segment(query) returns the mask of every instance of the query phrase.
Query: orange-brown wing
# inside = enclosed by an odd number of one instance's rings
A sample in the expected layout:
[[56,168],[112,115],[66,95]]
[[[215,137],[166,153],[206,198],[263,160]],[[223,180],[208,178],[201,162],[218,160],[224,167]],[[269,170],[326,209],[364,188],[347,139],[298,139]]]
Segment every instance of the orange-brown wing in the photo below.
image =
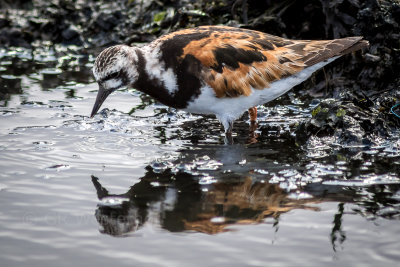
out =
[[[217,97],[232,97],[251,94],[251,88],[258,89],[268,88],[270,83],[296,73],[307,67],[332,57],[356,50],[362,47],[355,47],[362,37],[354,37],[325,41],[290,40],[254,31],[221,26],[204,26],[196,29],[196,31],[208,32],[207,36],[187,42],[183,48],[182,59],[190,55],[200,61],[203,66],[202,78],[213,88]],[[190,34],[191,30],[183,30]],[[356,48],[351,50],[351,46]]]

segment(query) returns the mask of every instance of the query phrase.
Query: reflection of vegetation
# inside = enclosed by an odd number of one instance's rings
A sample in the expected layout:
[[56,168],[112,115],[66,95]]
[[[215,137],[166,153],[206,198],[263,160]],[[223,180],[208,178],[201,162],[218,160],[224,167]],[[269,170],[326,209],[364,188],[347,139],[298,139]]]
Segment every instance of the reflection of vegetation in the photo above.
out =
[[160,141],[161,144],[165,144],[167,140],[166,131],[165,127],[159,126],[158,126],[154,128],[158,133],[156,136]]
[[66,98],[73,98],[77,99],[80,98],[80,99],[83,97],[78,97],[76,94],[76,89],[67,89],[65,92]]
[[389,219],[400,219],[400,196],[400,184],[393,184],[391,185],[376,185],[360,190],[356,193],[361,196],[357,199],[358,207],[353,210],[363,216],[369,219],[374,219],[378,217],[381,217]]
[[0,76],[0,101],[5,100],[4,105],[7,106],[7,102],[10,98],[12,94],[22,94],[23,92],[22,88],[21,87],[21,78],[16,77],[11,75],[4,75]]
[[142,101],[142,103],[132,108],[128,113],[130,115],[131,115],[137,111],[138,110],[144,110],[148,105],[147,103],[143,103]]
[[331,233],[331,241],[333,250],[336,252],[336,243],[338,240],[339,244],[342,244],[346,239],[346,235],[344,231],[342,229],[342,220],[344,209],[344,203],[340,203],[338,206],[338,213],[334,215],[333,227]]
[[130,115],[134,114],[135,112],[139,110],[143,110],[150,105],[156,102],[155,101],[155,100],[147,95],[140,93],[140,95],[141,103],[138,105],[132,108],[128,113]]

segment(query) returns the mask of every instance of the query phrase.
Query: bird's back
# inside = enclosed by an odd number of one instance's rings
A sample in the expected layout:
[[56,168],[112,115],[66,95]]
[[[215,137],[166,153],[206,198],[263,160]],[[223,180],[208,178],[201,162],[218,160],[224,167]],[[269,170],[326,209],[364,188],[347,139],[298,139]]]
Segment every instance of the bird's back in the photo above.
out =
[[188,29],[166,34],[153,42],[148,46],[158,50],[161,61],[165,63],[165,69],[171,68],[179,72],[179,67],[183,62],[188,67],[184,70],[194,75],[214,89],[216,97],[235,97],[243,95],[247,96],[251,94],[252,89],[261,89],[269,88],[271,83],[299,72],[306,68],[331,58],[343,55],[367,46],[368,42],[359,37],[353,37],[331,40],[291,40],[252,30],[222,26],[204,26],[196,28]]

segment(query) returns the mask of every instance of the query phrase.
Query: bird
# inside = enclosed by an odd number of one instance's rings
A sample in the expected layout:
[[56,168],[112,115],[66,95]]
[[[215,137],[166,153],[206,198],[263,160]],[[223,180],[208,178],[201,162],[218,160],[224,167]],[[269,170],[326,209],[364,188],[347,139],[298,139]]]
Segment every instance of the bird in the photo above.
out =
[[130,86],[154,98],[166,106],[197,114],[214,114],[223,126],[227,137],[232,135],[233,123],[247,110],[252,123],[257,121],[257,106],[275,99],[310,77],[314,72],[342,56],[369,46],[368,41],[359,36],[328,40],[296,40],[279,37],[258,31],[248,29],[224,26],[201,26],[168,33],[141,47],[135,47],[122,44],[106,48],[97,57],[93,66],[93,75],[99,87],[96,99],[91,114],[91,118],[96,114],[107,97],[121,87]]

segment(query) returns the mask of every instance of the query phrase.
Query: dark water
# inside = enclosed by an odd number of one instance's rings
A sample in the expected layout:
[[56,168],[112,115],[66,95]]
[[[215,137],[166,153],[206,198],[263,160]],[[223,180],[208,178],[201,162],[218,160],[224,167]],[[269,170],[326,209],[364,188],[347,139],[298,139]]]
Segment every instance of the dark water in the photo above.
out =
[[361,146],[343,146],[335,143],[334,137],[322,139],[311,138],[307,144],[297,144],[294,132],[298,123],[309,117],[318,100],[302,98],[294,92],[260,109],[260,124],[255,134],[251,135],[246,115],[235,124],[234,145],[225,145],[221,127],[215,118],[198,116],[170,110],[134,90],[122,90],[109,97],[102,112],[93,119],[88,118],[97,90],[90,73],[93,57],[73,55],[74,51],[63,50],[59,47],[56,54],[52,49],[0,51],[0,209],[0,266],[261,266],[397,266],[399,261],[400,237],[400,141],[396,134],[373,147]]

